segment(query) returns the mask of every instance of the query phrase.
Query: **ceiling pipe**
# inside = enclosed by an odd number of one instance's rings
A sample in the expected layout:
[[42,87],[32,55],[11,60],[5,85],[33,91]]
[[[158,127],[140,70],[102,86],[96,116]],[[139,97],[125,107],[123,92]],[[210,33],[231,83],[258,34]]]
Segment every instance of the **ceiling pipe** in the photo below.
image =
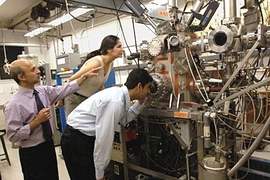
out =
[[24,47],[48,47],[45,45],[36,44],[24,43],[1,43],[0,41],[0,46],[4,46],[2,45],[9,46]]

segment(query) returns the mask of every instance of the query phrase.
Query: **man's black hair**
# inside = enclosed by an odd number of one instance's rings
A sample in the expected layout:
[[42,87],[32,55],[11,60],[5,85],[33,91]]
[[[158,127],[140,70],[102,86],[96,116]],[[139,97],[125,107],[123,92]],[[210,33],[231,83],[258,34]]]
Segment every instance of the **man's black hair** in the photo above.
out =
[[148,83],[153,81],[153,80],[152,76],[144,69],[138,68],[137,69],[133,69],[129,74],[127,79],[124,85],[129,89],[132,89],[136,87],[138,83],[141,83],[143,87]]

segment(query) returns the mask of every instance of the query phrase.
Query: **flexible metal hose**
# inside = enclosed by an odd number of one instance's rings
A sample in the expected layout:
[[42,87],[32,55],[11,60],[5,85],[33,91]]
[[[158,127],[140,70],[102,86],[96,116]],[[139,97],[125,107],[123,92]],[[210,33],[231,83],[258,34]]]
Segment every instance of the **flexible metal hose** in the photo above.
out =
[[227,174],[228,177],[230,177],[234,175],[238,170],[238,169],[242,167],[245,162],[249,159],[252,154],[256,149],[262,140],[265,136],[266,133],[269,129],[270,125],[270,117],[268,117],[267,121],[263,127],[261,131],[251,146],[243,156]]

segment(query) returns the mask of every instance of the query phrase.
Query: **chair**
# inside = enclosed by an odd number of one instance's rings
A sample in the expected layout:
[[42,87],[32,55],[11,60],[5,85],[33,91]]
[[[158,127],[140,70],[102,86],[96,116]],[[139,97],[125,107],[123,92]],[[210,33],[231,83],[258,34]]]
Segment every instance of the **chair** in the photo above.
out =
[[2,145],[2,146],[4,153],[2,154],[0,154],[0,156],[4,156],[4,158],[2,159],[0,159],[1,161],[6,160],[7,160],[10,166],[11,166],[11,164],[7,150],[4,139],[4,135],[6,134],[6,130],[2,130],[4,129],[0,130],[0,137]]

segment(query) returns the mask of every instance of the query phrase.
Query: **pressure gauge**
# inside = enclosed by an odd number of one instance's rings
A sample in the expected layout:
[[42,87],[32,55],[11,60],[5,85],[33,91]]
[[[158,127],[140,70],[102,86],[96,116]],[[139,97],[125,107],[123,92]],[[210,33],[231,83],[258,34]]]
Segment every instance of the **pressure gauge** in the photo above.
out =
[[160,40],[156,38],[154,38],[150,43],[149,41],[148,48],[149,54],[153,56],[157,56],[161,54],[164,48],[164,46],[161,40]]
[[179,44],[179,40],[178,36],[174,35],[172,36],[170,36],[169,41],[170,45],[173,46],[178,46]]

